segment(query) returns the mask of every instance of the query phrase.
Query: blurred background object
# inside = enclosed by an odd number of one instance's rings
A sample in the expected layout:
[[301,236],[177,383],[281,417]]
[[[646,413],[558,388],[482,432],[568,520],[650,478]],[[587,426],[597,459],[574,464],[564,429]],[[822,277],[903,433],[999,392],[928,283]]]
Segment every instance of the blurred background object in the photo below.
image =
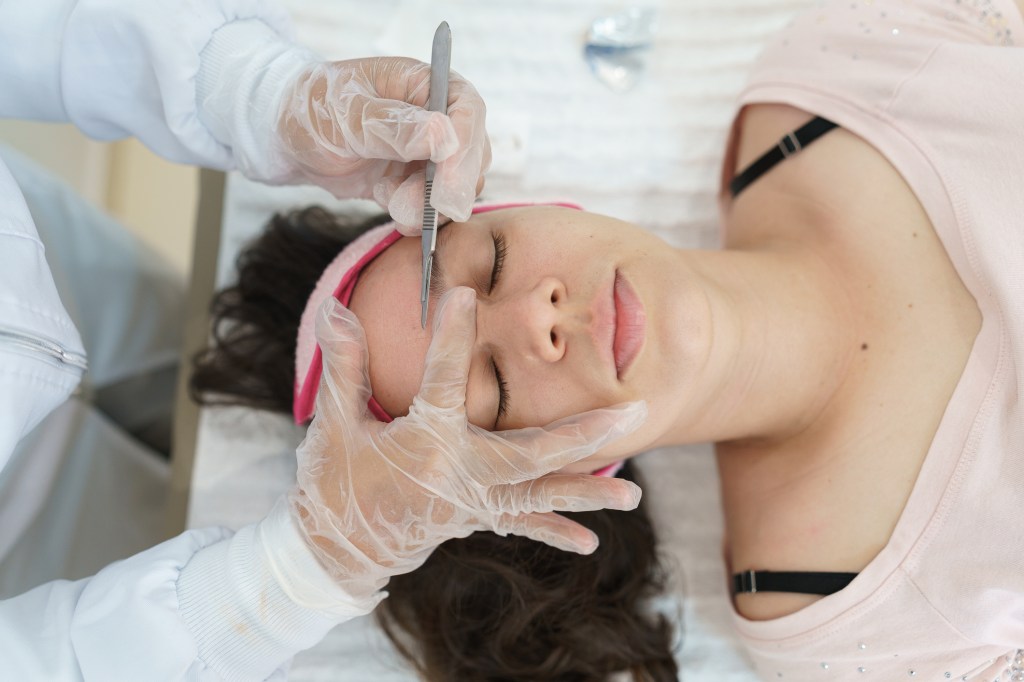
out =
[[633,6],[619,13],[598,18],[593,21],[587,34],[584,49],[584,56],[596,78],[614,91],[627,91],[636,85],[644,73],[651,48],[656,36],[657,12],[649,7]]
[[195,167],[171,163],[155,155],[135,139],[107,143],[90,140],[71,125],[5,120],[0,120],[0,142],[20,152],[47,169],[72,187],[85,199],[96,207],[108,212],[169,262],[183,277],[187,276],[190,264],[199,172]]

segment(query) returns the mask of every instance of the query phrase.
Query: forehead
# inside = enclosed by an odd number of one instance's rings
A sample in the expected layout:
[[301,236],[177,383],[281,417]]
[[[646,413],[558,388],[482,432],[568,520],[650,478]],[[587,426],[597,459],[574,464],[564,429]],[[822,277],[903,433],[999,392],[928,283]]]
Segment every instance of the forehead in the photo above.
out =
[[[404,237],[395,243],[366,266],[357,281],[349,306],[360,322],[366,335],[371,385],[375,399],[392,415],[404,414],[415,393],[423,373],[424,359],[430,340],[431,318],[425,330],[420,325],[420,239]],[[435,300],[430,310],[432,318],[436,308]]]

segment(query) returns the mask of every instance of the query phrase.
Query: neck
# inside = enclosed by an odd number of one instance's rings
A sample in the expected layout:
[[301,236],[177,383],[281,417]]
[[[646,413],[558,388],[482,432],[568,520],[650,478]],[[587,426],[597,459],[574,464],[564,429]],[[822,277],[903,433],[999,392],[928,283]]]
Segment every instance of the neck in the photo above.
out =
[[813,428],[827,413],[845,379],[860,342],[853,337],[856,327],[841,276],[810,249],[728,250],[682,254],[690,268],[706,287],[713,335],[708,361],[695,386],[688,388],[680,399],[683,410],[667,441],[676,442],[728,442],[738,445],[765,446],[786,442]]

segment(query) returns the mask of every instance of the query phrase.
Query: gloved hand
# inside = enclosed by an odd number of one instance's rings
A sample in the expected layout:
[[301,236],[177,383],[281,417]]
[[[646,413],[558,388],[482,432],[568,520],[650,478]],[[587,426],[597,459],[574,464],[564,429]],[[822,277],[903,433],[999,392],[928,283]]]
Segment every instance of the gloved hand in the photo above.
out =
[[[376,420],[365,407],[370,393],[364,335],[356,317],[332,298],[318,313],[315,332],[323,353],[324,371],[314,419],[298,452],[298,486],[288,499],[299,531],[334,581],[354,600],[372,610],[390,576],[415,570],[442,542],[481,530],[523,535],[572,552],[589,553],[597,549],[597,537],[586,528],[554,512],[636,508],[642,491],[626,480],[575,474],[550,473],[589,455],[607,443],[637,428],[646,418],[646,405],[641,402],[589,412],[542,427],[493,434],[468,423],[464,405],[467,376],[475,333],[475,296],[470,288],[454,288],[440,303],[422,385],[408,415],[387,424]],[[305,591],[295,575],[282,580],[294,595]],[[316,601],[299,596],[299,602]]]
[[339,197],[373,198],[388,211],[406,235],[418,235],[422,222],[425,160],[430,159],[438,164],[430,204],[439,212],[458,221],[467,221],[491,159],[490,143],[485,131],[485,105],[473,85],[454,72],[450,74],[448,114],[425,111],[429,88],[429,65],[409,58],[387,57],[319,63],[299,73],[282,98],[277,125],[279,154],[290,160],[308,181],[325,187]]

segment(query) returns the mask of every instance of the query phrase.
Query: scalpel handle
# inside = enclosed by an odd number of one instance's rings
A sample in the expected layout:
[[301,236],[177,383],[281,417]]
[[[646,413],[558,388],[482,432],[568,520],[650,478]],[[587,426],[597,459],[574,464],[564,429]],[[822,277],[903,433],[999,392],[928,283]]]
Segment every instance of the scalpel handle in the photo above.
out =
[[[440,24],[435,32],[432,45],[427,110],[436,112],[447,113],[451,54],[451,29],[446,21]],[[425,195],[426,203],[429,204],[430,192],[436,169],[434,162],[428,161],[426,165],[425,174],[427,185]]]
[[[447,22],[442,22],[435,32],[432,48],[427,110],[447,113],[448,92],[451,52],[451,31]],[[436,170],[435,163],[428,160],[425,169],[424,207],[421,239],[422,255],[421,306],[421,327],[425,328],[429,302],[429,286],[433,257],[436,246],[437,214],[431,203],[432,187]]]
[[[446,22],[441,22],[434,34],[434,41],[430,51],[430,89],[427,95],[427,111],[447,114],[447,83],[449,83],[449,74],[452,70],[452,30]],[[427,227],[427,210],[430,206],[430,191],[433,186],[434,174],[438,168],[429,160],[425,171],[427,183],[423,199],[423,228]],[[436,227],[437,215],[432,209],[430,213]]]
[[447,113],[449,76],[451,57],[451,31],[447,22],[441,22],[436,31],[433,39],[430,69],[430,77],[427,110]]

